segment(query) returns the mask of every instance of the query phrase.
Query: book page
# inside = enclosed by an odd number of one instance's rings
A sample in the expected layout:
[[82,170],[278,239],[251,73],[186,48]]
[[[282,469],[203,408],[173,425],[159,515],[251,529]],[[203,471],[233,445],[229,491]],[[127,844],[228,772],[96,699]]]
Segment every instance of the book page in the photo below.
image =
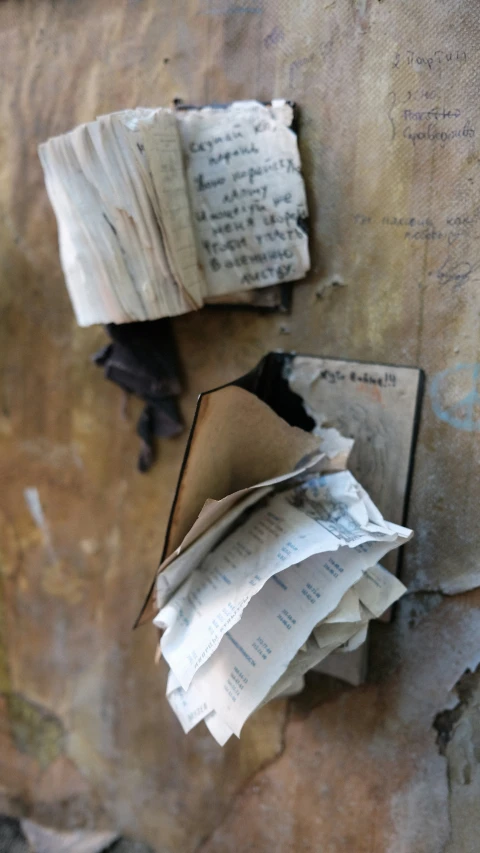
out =
[[[337,607],[346,591],[361,578],[363,573],[371,565],[372,553],[368,544],[364,549],[343,547],[335,554],[317,554],[271,577],[259,592],[252,597],[241,618],[224,636],[216,652],[199,669],[192,681],[195,690],[209,700],[212,706],[237,736],[246,720],[264,699],[317,625],[321,622]],[[359,631],[362,623],[334,623],[321,628],[324,636],[314,636],[320,651],[303,671],[294,674],[302,674]],[[383,553],[401,543],[382,542]]]
[[[234,643],[227,645],[227,654],[235,654],[237,658],[233,665],[223,653],[222,644],[211,660],[210,671],[214,674],[208,677],[209,667],[204,671],[203,692],[197,686],[202,684],[202,669],[185,692],[171,670],[168,680],[166,697],[186,733],[203,720],[219,744],[223,746],[233,733],[233,721],[228,711],[230,726],[221,715],[225,702],[216,698],[224,693],[235,696],[233,704],[239,707],[244,703],[243,693],[252,693],[251,681],[256,669],[264,663],[266,668],[260,679],[270,681],[275,675],[274,657],[279,651],[265,637],[270,638],[269,619],[271,600],[268,606],[261,607],[261,614],[251,611],[252,616],[232,631]],[[406,591],[405,586],[378,564],[363,572],[359,580],[347,589],[337,606],[319,622],[264,697],[255,707],[262,705],[274,698],[292,695],[302,690],[304,674],[334,652],[339,653],[355,650],[365,639],[370,619],[378,616]],[[313,622],[307,611],[313,607],[308,600],[308,593],[311,589],[315,564],[310,559],[311,568],[303,578],[300,601],[301,615],[296,612],[292,599],[298,567],[293,567],[278,578],[282,583],[272,587],[273,577],[266,586],[265,594],[269,585],[283,600],[277,602],[275,627],[285,625],[278,617],[280,603],[282,615],[285,610],[285,590],[290,589],[289,612],[293,619],[287,620],[290,647],[295,648],[300,640],[294,638],[295,632],[304,633]],[[335,591],[336,579],[329,573],[323,578],[323,595],[315,596],[317,612],[328,612],[335,597],[350,584],[361,566],[355,564],[355,555],[350,551],[349,566],[344,563],[340,590]],[[262,606],[262,593],[255,603]],[[225,683],[225,673],[229,670],[229,676]],[[253,670],[246,664],[255,663]],[[261,637],[257,631],[261,623]],[[315,588],[318,595],[319,589],[317,582]],[[248,621],[251,629],[248,637]],[[285,649],[285,640],[280,645]]]
[[[161,608],[153,623],[165,630],[157,650],[171,667],[167,687],[167,700],[186,733],[202,721],[221,746],[234,734],[238,736],[244,723],[254,710],[276,696],[287,695],[302,688],[304,674],[332,653],[352,651],[365,642],[369,622],[405,592],[405,587],[377,563],[390,551],[409,539],[412,531],[386,521],[363,488],[347,470],[327,474],[310,470],[272,494],[263,487],[263,504],[254,506],[250,493],[215,524],[208,527],[194,545],[166,560],[164,571],[180,572],[161,588],[158,604]],[[318,429],[324,464],[346,459],[352,445],[334,429]],[[241,522],[232,530],[231,526],[236,517]],[[219,502],[207,502],[205,510]]]
[[210,527],[188,548],[180,553],[177,558],[169,562],[164,569],[160,568],[156,581],[156,602],[158,609],[162,608],[179,587],[202,561],[234,524],[237,519],[253,504],[259,501],[269,493],[270,487],[248,490],[246,496],[236,504],[214,524]]
[[[361,578],[346,592],[338,606],[322,621],[316,625],[305,646],[293,657],[285,671],[270,690],[264,702],[282,694],[298,677],[317,665],[332,651],[343,652],[355,650],[365,639],[369,621],[373,618],[377,618],[407,591],[405,586],[381,566],[377,564],[363,572]],[[335,635],[335,627],[339,629]]]
[[308,470],[313,469],[322,462],[323,467],[324,454],[320,447],[317,453],[307,454],[293,470],[227,496],[219,501],[209,499],[205,503],[195,523],[179,547],[160,564],[156,581],[156,602],[158,609],[162,608],[177,589],[191,573],[215,547],[248,508],[265,497],[276,486],[290,479],[297,478]]
[[291,129],[294,109],[284,101],[274,101],[270,107],[254,101],[234,102],[225,108],[208,107],[177,112],[177,117],[184,150],[187,181],[197,245],[197,254],[205,275],[208,295],[214,296],[229,292],[261,287],[302,278],[309,269],[308,239],[305,227],[307,205],[296,135]]
[[[272,576],[319,553],[328,554],[333,560],[333,572],[338,571],[333,554],[352,550],[361,551],[354,559],[363,571],[398,544],[400,538],[409,536],[409,531],[385,521],[361,487],[348,471],[324,476],[312,475],[297,487],[275,495],[262,507],[258,508],[216,548],[190,576],[159,613],[153,622],[165,632],[160,643],[162,653],[184,690],[188,688],[196,672],[208,661],[220,644],[224,635],[238,623],[248,605]],[[370,550],[373,544],[382,550],[372,559]]]

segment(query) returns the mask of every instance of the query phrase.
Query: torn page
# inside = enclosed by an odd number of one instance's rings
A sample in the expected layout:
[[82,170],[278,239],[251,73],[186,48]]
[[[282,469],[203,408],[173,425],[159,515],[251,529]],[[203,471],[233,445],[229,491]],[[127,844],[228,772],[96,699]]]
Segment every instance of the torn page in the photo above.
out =
[[291,689],[292,685],[299,679],[337,650],[341,644],[347,641],[352,635],[355,629],[350,625],[344,625],[330,645],[326,644],[319,646],[314,637],[309,637],[304,648],[298,651],[289,664],[285,671],[270,689],[261,704],[265,704],[275,698],[279,698]]
[[[250,600],[273,575],[316,554],[334,552],[343,547],[369,550],[369,545],[378,542],[381,556],[393,547],[400,537],[408,538],[411,532],[386,522],[351,474],[346,471],[325,476],[313,475],[293,489],[274,495],[265,506],[252,512],[249,518],[222,542],[191,575],[154,620],[157,626],[165,630],[161,644],[163,654],[184,689],[188,687],[195,673],[213,653],[226,633],[237,623]],[[378,556],[366,563],[366,569]],[[369,559],[363,554],[361,560]]]
[[377,564],[367,570],[359,581],[353,588],[354,593],[358,596],[363,606],[368,609],[371,617],[377,618],[389,608],[407,591],[403,583],[397,578],[380,565]]
[[247,495],[214,524],[205,531],[203,535],[193,542],[190,547],[183,551],[162,570],[161,566],[156,582],[156,599],[157,607],[161,609],[190,574],[214,548],[217,543],[235,522],[250,506],[259,501],[270,492],[270,486],[248,491]]
[[336,651],[340,654],[353,652],[361,647],[366,641],[368,632],[368,623],[365,623],[358,628],[357,632],[345,641]]
[[191,685],[188,691],[184,691],[172,671],[170,671],[167,683],[166,694],[167,700],[182,726],[185,733],[187,733],[209,714],[213,710],[206,699]]
[[[195,688],[208,698],[219,715],[238,736],[245,721],[266,696],[303,644],[307,641],[315,626],[337,607],[346,591],[359,579],[372,562],[370,549],[378,550],[378,543],[371,542],[356,548],[345,546],[334,552],[314,555],[270,578],[245,608],[241,618],[224,636],[216,652],[198,670],[192,682]],[[348,623],[346,630],[344,624],[332,623],[325,628],[326,634],[338,646],[359,630],[358,623]],[[381,547],[384,554],[409,538],[409,531],[402,529],[393,540],[383,541]]]
[[318,436],[322,452],[325,454],[329,461],[331,470],[342,470],[346,468],[354,442],[353,438],[348,438],[344,436],[334,427],[324,427],[316,426],[313,430],[313,434]]
[[[284,672],[273,685],[265,697],[256,707],[276,697],[292,695],[302,690],[304,674],[331,654],[353,651],[364,642],[370,619],[378,616],[405,592],[406,588],[393,576],[378,564],[363,572],[360,580],[347,590],[337,605],[324,619],[315,626],[311,634],[297,651]],[[221,717],[222,709],[212,710],[212,698],[214,694],[210,685],[203,695],[198,689],[201,679],[200,674],[195,678],[187,691],[183,690],[171,672],[167,688],[167,696],[175,686],[177,692],[174,701],[169,701],[186,732],[203,719],[214,737],[222,746],[233,732],[231,726]],[[264,658],[272,652],[261,636],[251,644]],[[230,675],[230,689],[237,682],[237,689],[246,689],[240,677],[241,671],[237,666]],[[212,658],[212,665],[216,670],[223,669],[225,661],[220,658],[221,647]],[[262,634],[265,633],[265,616],[261,613],[261,623],[253,617],[253,621],[262,625]],[[272,580],[283,581],[289,577],[287,572]],[[248,644],[243,636],[243,655]],[[238,636],[234,636],[235,644],[239,649]],[[302,591],[307,592],[309,584]]]
[[199,260],[203,268],[209,294],[213,296],[252,287],[261,287],[302,278],[310,267],[306,228],[307,206],[296,135],[292,130],[293,109],[286,101],[278,100],[267,106],[254,101],[236,102],[224,108],[204,108],[200,110],[186,110],[178,113],[179,127],[186,156],[186,171]]
[[164,631],[159,647],[171,669],[167,688],[168,700],[186,733],[202,720],[218,743],[224,745],[233,733],[238,737],[247,718],[272,697],[290,695],[302,688],[305,673],[328,656],[356,648],[364,642],[369,623],[404,592],[403,585],[376,563],[411,537],[412,531],[386,521],[371,499],[349,471],[329,471],[329,465],[345,464],[353,442],[331,428],[318,428],[320,449],[309,453],[295,470],[213,502],[209,500],[175,552],[165,562],[163,568],[176,582],[161,587],[162,606],[154,623]]
[[338,605],[323,621],[316,625],[304,648],[299,650],[288,666],[285,672],[271,689],[265,701],[281,695],[298,678],[317,665],[331,653],[341,653],[354,650],[365,641],[370,619],[378,617],[406,592],[405,586],[396,578],[378,564],[363,571],[361,578],[346,592]]
[[351,589],[347,589],[338,606],[327,616],[325,621],[329,623],[343,623],[358,622],[365,618],[364,612],[358,594],[355,593],[356,584],[354,584]]
[[[322,622],[317,625],[310,636],[297,652],[283,673],[260,704],[264,704],[272,699],[296,695],[303,689],[305,673],[320,663],[331,654],[350,652],[359,647],[365,640],[370,618],[379,616],[397,600],[407,589],[379,564],[363,572],[361,579],[346,591],[339,603]],[[194,679],[187,692],[183,690],[174,675],[170,672],[167,687],[167,698],[186,733],[203,719],[220,746],[224,744],[234,732],[212,707],[211,702],[197,690]],[[268,653],[268,647],[263,649],[263,654]],[[263,641],[257,638],[257,645]]]
[[219,745],[223,747],[228,740],[232,737],[233,733],[229,726],[223,721],[215,711],[212,711],[205,719],[205,723],[210,732]]
[[[258,502],[270,492],[274,486],[296,477],[320,464],[324,456],[323,451],[319,450],[306,455],[293,470],[228,496],[221,501],[207,501],[195,523],[181,544],[171,556],[167,558],[160,567],[156,582],[156,594],[157,608],[161,608],[184,581],[216,545],[234,523],[249,507]],[[198,538],[195,538],[198,530]]]

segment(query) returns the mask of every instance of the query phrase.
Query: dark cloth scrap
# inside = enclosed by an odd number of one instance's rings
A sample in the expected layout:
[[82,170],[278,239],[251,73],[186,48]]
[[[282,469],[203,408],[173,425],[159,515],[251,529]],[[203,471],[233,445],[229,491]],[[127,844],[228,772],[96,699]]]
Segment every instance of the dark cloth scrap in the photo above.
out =
[[174,337],[169,318],[159,320],[106,325],[105,329],[112,341],[92,356],[93,361],[104,368],[104,377],[115,383],[129,394],[134,394],[144,400],[146,404],[137,424],[137,432],[142,442],[138,460],[139,471],[147,472],[155,460],[155,437],[167,438],[176,436],[183,431],[183,424],[176,399],[182,390],[179,375],[179,367]]

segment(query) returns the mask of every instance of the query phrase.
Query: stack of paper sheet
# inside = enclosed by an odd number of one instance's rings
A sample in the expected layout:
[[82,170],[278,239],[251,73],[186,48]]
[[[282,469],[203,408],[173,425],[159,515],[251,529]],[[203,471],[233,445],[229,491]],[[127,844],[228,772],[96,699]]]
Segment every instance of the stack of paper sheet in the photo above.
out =
[[332,459],[345,459],[352,443],[330,430],[320,430],[321,453],[279,482],[264,483],[252,489],[184,552],[170,558],[157,580],[157,602],[159,610],[154,622],[163,632],[159,649],[170,668],[166,697],[186,733],[203,719],[214,737],[222,746],[232,734],[239,736],[244,723],[256,708],[273,698],[300,690],[304,674],[335,650],[352,650],[364,641],[370,619],[377,617],[405,592],[405,586],[378,564],[385,554],[409,540],[413,531],[385,521],[363,488],[348,470],[332,471]]

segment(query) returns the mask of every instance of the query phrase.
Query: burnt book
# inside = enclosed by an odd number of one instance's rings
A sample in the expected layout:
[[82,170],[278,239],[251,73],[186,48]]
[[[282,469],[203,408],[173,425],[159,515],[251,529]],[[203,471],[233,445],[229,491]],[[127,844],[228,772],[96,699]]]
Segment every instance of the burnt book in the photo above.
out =
[[366,363],[272,351],[248,374],[227,385],[200,395],[171,511],[162,558],[137,624],[152,620],[159,632],[156,660],[162,657],[170,669],[166,688],[167,700],[186,733],[202,721],[221,746],[233,735],[240,736],[245,721],[258,708],[275,697],[293,695],[302,689],[306,674],[313,668],[358,685],[365,675],[365,643],[370,623],[390,608],[407,589],[386,566],[413,533],[403,524],[411,472],[423,377],[417,368]]
[[277,287],[304,277],[309,268],[306,198],[295,128],[293,104],[281,99],[265,104],[254,101],[235,102],[220,108],[213,106],[186,109],[140,108],[105,115],[42,144],[39,150],[49,196],[57,218],[61,263],[77,320],[80,326],[150,320],[182,314],[210,303],[263,304],[249,295],[260,288]]

